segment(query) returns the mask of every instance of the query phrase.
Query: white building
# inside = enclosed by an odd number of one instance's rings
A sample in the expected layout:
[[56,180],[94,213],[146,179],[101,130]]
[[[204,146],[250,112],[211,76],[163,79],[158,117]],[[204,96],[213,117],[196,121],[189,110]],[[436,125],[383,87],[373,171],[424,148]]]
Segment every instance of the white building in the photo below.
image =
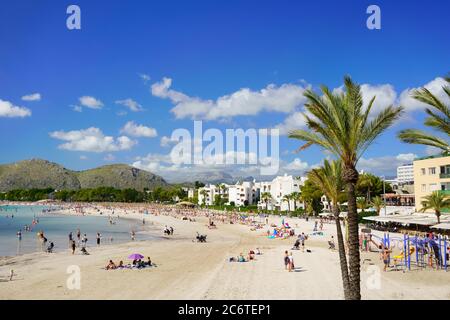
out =
[[413,164],[408,164],[397,167],[397,180],[399,184],[412,184],[414,181],[414,169]]
[[228,203],[237,206],[244,206],[254,204],[258,195],[257,190],[255,187],[255,182],[247,182],[237,183],[234,185],[229,186],[228,193],[229,197]]
[[263,200],[258,201],[258,207],[262,209],[268,208],[270,210],[276,210],[285,211],[289,210],[293,211],[295,207],[301,207],[304,205],[293,200],[287,201],[283,198],[287,195],[291,195],[294,191],[300,193],[300,187],[303,185],[306,178],[301,178],[299,179],[289,175],[289,176],[285,174],[284,176],[279,176],[275,178],[270,182],[261,182],[259,186],[260,188],[260,195],[264,192],[270,192],[271,198],[267,203]]
[[229,189],[230,186],[226,184],[222,184],[218,185],[211,184],[204,187],[198,189],[198,204],[200,205],[205,204],[209,206],[214,204],[216,197],[216,195],[219,195],[224,198],[228,197]]

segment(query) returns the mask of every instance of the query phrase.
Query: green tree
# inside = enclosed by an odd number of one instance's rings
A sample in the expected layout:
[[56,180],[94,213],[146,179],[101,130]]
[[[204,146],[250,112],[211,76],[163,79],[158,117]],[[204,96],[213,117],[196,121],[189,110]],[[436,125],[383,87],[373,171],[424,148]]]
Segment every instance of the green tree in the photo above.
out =
[[364,214],[366,209],[368,208],[368,203],[365,197],[359,197],[356,202],[357,204],[357,208],[361,210],[361,213]]
[[320,188],[331,202],[332,206],[332,210],[335,220],[337,232],[338,247],[339,253],[341,271],[342,281],[343,279],[344,295],[345,299],[349,299],[351,295],[351,290],[349,276],[348,264],[345,250],[345,246],[340,219],[340,214],[339,199],[344,189],[344,182],[342,178],[342,164],[339,160],[330,162],[326,159],[323,166],[319,168],[311,170],[308,174],[308,179],[312,181],[316,186]]
[[374,97],[364,105],[360,86],[353,82],[349,76],[344,78],[344,89],[342,93],[332,91],[326,87],[322,85],[322,97],[311,90],[306,90],[305,95],[308,101],[305,105],[307,113],[305,114],[306,124],[310,130],[295,130],[288,136],[307,142],[299,149],[302,150],[314,144],[320,146],[329,151],[342,161],[343,171],[343,179],[346,186],[348,198],[349,262],[349,274],[351,293],[348,299],[361,300],[360,287],[360,263],[358,217],[356,205],[356,191],[355,187],[358,180],[358,172],[356,168],[359,159],[376,138],[388,128],[400,117],[403,108],[391,106],[381,109],[378,114],[373,117],[369,117],[375,98]]
[[199,192],[202,197],[202,202],[203,206],[206,206],[206,198],[208,194],[208,191],[204,190],[206,189],[201,189]]
[[313,183],[307,179],[302,187],[300,188],[301,192],[302,199],[305,205],[305,210],[307,214],[311,215],[315,214],[316,215],[320,213],[323,207],[321,200],[322,194],[323,196],[323,191]]
[[421,203],[422,208],[421,208],[420,212],[424,212],[427,210],[434,210],[435,216],[436,214],[438,225],[440,222],[440,218],[441,214],[444,209],[449,209],[450,207],[450,198],[441,192],[439,191],[433,191],[432,193],[428,195],[423,197],[424,200]]
[[270,192],[263,192],[260,197],[262,201],[266,204],[266,211],[268,211],[268,203],[272,200],[272,196]]
[[[430,106],[425,110],[428,116],[425,120],[424,124],[432,129],[433,129],[444,136],[443,138],[433,134],[417,129],[407,129],[399,132],[398,137],[404,142],[412,144],[418,144],[431,146],[441,149],[446,154],[450,152],[450,147],[448,139],[450,132],[450,105],[446,105],[439,97],[435,95],[427,88],[423,88],[413,91],[412,97],[417,100]],[[447,84],[442,87],[443,91],[448,98],[450,98],[450,79],[448,76],[446,79]]]
[[385,204],[382,198],[378,196],[377,196],[373,198],[371,202],[372,207],[376,210],[377,215],[381,215],[380,214],[381,209],[385,206]]
[[289,194],[285,195],[284,195],[282,199],[283,202],[287,202],[288,206],[288,214],[290,214],[290,201],[292,200],[292,196]]

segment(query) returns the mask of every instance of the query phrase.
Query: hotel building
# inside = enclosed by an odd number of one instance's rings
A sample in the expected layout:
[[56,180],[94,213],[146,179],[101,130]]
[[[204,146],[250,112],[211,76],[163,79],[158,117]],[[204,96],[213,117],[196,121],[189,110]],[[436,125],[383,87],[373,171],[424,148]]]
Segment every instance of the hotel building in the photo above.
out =
[[422,208],[421,203],[423,201],[423,197],[428,195],[434,191],[439,191],[450,195],[450,156],[432,156],[434,157],[429,157],[418,159],[413,162],[414,170],[414,190],[416,211],[418,211]]

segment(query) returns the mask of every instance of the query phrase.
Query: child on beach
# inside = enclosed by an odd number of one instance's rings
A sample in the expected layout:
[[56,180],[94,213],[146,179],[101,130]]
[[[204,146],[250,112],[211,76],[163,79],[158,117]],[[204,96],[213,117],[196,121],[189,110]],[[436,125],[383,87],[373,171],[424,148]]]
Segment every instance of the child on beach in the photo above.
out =
[[289,255],[287,250],[285,251],[284,262],[285,266],[285,270],[287,270],[290,263]]

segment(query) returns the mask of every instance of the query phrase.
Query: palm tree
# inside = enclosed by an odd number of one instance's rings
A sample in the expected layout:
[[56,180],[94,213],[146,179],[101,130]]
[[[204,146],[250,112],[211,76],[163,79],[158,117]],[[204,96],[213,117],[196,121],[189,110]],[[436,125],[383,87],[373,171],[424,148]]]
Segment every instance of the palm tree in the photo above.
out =
[[385,206],[384,200],[381,197],[377,196],[373,198],[371,202],[372,207],[376,210],[377,215],[381,215],[380,214],[381,209]]
[[292,198],[290,194],[286,194],[288,195],[284,195],[282,199],[283,202],[287,202],[288,206],[288,212],[289,212],[288,214],[290,215],[290,202]]
[[271,199],[272,201],[272,197],[270,192],[263,192],[260,197],[263,202],[265,202],[266,206],[266,213],[268,210],[268,204]]
[[291,194],[291,198],[293,201],[294,207],[294,211],[298,210],[297,209],[297,201],[301,201],[301,193],[299,192],[292,192]]
[[368,204],[366,198],[364,197],[359,197],[361,198],[357,198],[357,205],[358,209],[360,209],[362,214],[366,213],[365,212],[365,208],[366,209],[368,208]]
[[318,187],[322,189],[328,200],[331,201],[333,215],[334,215],[336,225],[339,254],[344,291],[344,295],[345,299],[349,299],[351,295],[351,289],[349,279],[349,273],[344,240],[341,227],[340,214],[339,199],[344,189],[344,183],[342,177],[342,164],[340,160],[330,162],[325,159],[323,167],[311,170],[308,174],[308,178]]
[[206,205],[206,196],[208,195],[208,191],[204,190],[206,189],[202,189],[201,188],[200,193],[201,194],[203,198],[202,200],[204,201],[202,201],[204,206]]
[[[419,144],[431,146],[441,149],[445,153],[450,152],[450,146],[447,138],[449,137],[450,133],[450,105],[446,105],[443,101],[432,93],[426,88],[421,88],[421,89],[413,91],[412,96],[415,99],[431,107],[426,108],[426,112],[428,116],[425,120],[424,124],[429,127],[436,130],[446,136],[446,138],[442,138],[432,134],[416,129],[408,129],[400,131],[398,137],[404,142],[414,144]],[[450,85],[446,85],[441,88],[450,99]],[[450,84],[450,77],[445,79],[448,84]]]
[[370,203],[370,189],[374,187],[374,183],[373,176],[372,176],[368,174],[364,174],[360,175],[358,182],[359,185],[364,188],[367,189],[367,199]]
[[304,94],[308,101],[305,105],[308,114],[304,115],[309,130],[296,130],[290,133],[289,136],[307,142],[299,149],[302,150],[315,144],[329,151],[341,160],[343,168],[343,180],[346,186],[348,198],[349,259],[349,275],[351,291],[350,299],[361,300],[360,287],[360,263],[358,217],[356,206],[356,197],[355,186],[358,180],[358,173],[356,166],[359,159],[376,138],[394,123],[401,115],[403,107],[387,106],[371,119],[369,117],[375,98],[374,96],[364,109],[360,86],[356,84],[347,76],[344,80],[344,93],[332,92],[329,88],[322,86],[323,97],[308,89]]
[[420,211],[423,212],[430,209],[434,210],[435,214],[436,215],[438,224],[440,223],[440,216],[443,209],[447,209],[450,208],[450,198],[439,191],[433,191],[432,193],[422,198],[426,199],[421,203],[422,207]]

